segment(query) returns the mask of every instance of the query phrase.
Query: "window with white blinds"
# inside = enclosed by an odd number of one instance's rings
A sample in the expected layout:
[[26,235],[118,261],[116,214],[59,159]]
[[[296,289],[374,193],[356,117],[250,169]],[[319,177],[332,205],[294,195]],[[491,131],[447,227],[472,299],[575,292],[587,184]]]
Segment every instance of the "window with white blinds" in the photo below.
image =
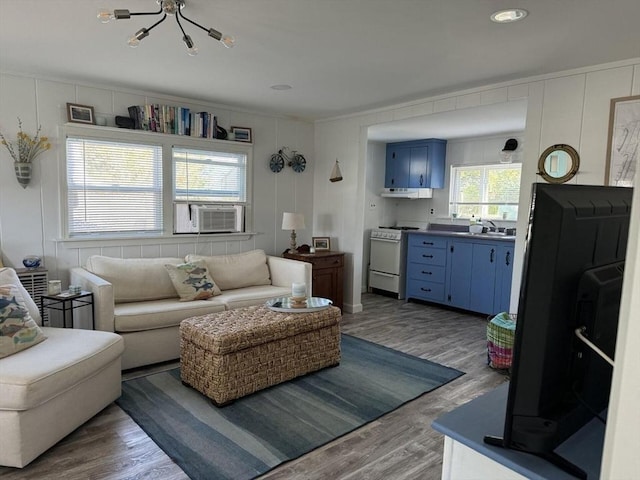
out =
[[189,148],[173,147],[172,154],[174,173],[174,201],[229,203],[244,203],[247,199],[247,155],[243,153],[198,150]]
[[107,235],[111,236],[145,234],[161,234],[163,230],[163,195],[162,146],[157,145],[72,137],[66,139],[67,173],[67,225],[69,237],[77,237]]
[[450,204],[450,214],[456,214],[461,218],[468,218],[472,217],[491,220],[517,220],[521,173],[521,163],[516,163],[506,164],[451,166]]

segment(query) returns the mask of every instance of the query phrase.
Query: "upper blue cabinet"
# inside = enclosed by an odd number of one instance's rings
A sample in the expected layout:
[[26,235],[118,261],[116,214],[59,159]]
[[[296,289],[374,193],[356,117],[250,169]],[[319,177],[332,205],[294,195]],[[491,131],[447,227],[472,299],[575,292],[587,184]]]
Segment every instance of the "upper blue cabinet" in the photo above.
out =
[[387,144],[386,151],[385,188],[443,188],[444,184],[446,148],[446,140],[433,139],[391,143]]

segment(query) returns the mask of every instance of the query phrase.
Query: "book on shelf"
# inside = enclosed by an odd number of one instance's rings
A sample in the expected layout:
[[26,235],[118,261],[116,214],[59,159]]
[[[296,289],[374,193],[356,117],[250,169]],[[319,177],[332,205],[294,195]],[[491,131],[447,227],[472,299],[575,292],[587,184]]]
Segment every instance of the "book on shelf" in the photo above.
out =
[[218,117],[207,111],[197,112],[191,112],[190,108],[156,104],[146,104],[144,105],[133,105],[128,107],[129,116],[134,122],[134,128],[138,130],[150,131],[160,133],[182,135],[201,138],[218,138],[219,134]]

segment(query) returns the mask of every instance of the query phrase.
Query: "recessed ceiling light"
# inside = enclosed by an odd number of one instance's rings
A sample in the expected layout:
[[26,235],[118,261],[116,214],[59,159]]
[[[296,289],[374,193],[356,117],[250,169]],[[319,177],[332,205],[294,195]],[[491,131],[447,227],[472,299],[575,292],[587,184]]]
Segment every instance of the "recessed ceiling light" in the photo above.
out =
[[524,19],[528,15],[528,11],[523,9],[516,8],[510,9],[502,10],[495,12],[490,17],[493,22],[500,23],[508,23],[518,21]]
[[292,86],[287,84],[275,84],[277,85],[272,85],[270,88],[274,90],[280,90],[278,91],[288,90],[292,89]]

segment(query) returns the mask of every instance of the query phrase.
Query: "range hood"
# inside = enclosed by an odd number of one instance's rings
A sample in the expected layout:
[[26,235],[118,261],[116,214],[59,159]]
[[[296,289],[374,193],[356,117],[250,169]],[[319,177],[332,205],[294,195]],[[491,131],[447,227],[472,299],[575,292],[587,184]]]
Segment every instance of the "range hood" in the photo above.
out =
[[384,188],[381,194],[382,197],[399,198],[411,199],[426,198],[432,198],[432,188]]

